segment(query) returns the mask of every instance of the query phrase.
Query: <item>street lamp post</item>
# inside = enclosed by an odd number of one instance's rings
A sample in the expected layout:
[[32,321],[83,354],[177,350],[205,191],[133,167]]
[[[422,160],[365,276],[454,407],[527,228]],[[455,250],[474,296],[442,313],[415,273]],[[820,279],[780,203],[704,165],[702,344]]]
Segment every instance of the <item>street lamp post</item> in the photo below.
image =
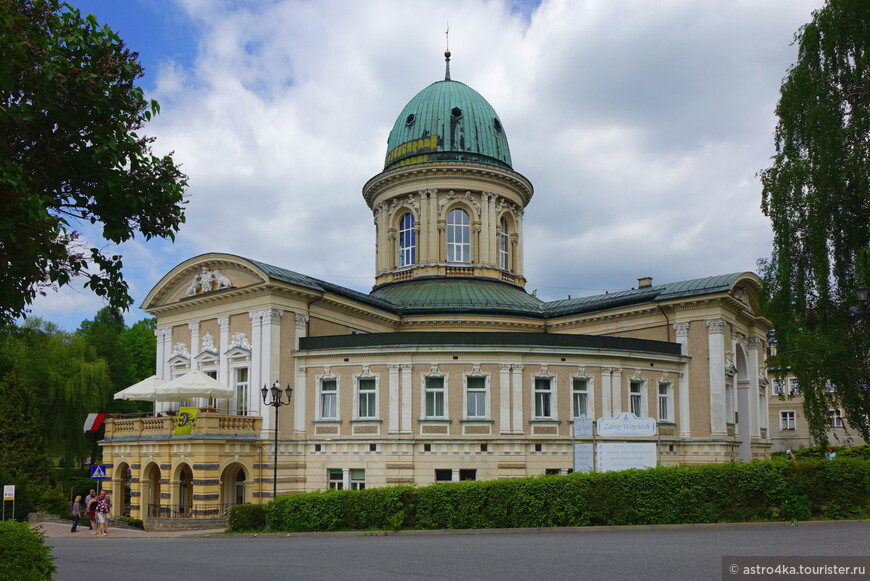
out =
[[[292,392],[292,387],[288,384],[285,391],[287,398],[284,402],[282,398],[283,392],[277,379],[270,388],[264,384],[261,391],[263,398],[264,404],[275,408],[274,435],[274,450],[273,473],[273,499],[277,498],[277,465],[278,421],[278,409],[282,406],[289,405],[291,400]],[[271,392],[271,401],[267,401],[267,398]]]

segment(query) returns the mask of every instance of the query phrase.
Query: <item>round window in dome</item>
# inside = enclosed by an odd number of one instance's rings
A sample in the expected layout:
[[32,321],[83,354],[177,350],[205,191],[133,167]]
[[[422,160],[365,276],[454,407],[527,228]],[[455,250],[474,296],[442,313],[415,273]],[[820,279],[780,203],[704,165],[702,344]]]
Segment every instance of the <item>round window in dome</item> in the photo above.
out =
[[410,127],[414,124],[416,117],[414,113],[408,115],[405,121],[406,126]]
[[454,119],[458,119],[462,118],[462,112],[461,108],[457,107],[454,107],[451,111],[451,115]]
[[501,124],[498,118],[494,118],[493,120],[493,124],[495,129],[497,133],[502,133],[503,129]]

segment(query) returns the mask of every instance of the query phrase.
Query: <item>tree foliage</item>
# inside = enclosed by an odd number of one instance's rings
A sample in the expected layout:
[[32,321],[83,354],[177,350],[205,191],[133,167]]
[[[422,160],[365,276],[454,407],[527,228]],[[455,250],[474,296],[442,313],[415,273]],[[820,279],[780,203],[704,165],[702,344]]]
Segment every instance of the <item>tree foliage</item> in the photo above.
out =
[[116,307],[126,309],[132,301],[122,274],[122,257],[99,248],[89,248],[76,229],[88,224],[100,224],[103,238],[116,245],[132,238],[138,230],[145,238],[174,236],[183,220],[185,177],[170,155],[158,156],[151,153],[152,138],[137,133],[160,109],[156,101],[146,99],[141,88],[135,84],[143,71],[136,54],[129,51],[114,31],[59,0],[0,0],[0,45],[4,50],[0,63],[0,208],[0,323],[22,315],[38,293],[67,284],[75,277],[86,277],[85,285]]
[[867,416],[870,412],[870,315],[857,309],[856,289],[862,284],[870,285],[870,74],[870,3],[865,0],[829,0],[796,35],[798,58],[785,77],[776,111],[779,119],[775,134],[776,154],[770,167],[762,172],[763,194],[762,209],[772,222],[774,237],[772,258],[762,265],[767,289],[767,314],[774,324],[780,349],[773,363],[781,370],[791,370],[799,381],[811,432],[817,441],[826,442],[827,409],[842,408],[849,424],[868,438]]

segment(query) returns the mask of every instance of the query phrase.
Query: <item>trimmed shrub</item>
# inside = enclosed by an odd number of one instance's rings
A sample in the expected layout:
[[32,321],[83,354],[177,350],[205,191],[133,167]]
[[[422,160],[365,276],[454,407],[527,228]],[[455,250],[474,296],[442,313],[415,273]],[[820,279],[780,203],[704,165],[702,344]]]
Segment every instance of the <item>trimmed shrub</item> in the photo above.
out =
[[267,525],[270,530],[285,532],[333,531],[346,530],[395,530],[408,525],[406,521],[410,487],[393,487],[391,488],[369,489],[357,491],[335,491],[317,492],[281,497],[268,503],[266,508]]
[[45,545],[43,533],[39,530],[33,529],[26,523],[21,523],[13,521],[0,521],[0,563],[2,563],[2,574],[4,579],[14,579],[18,581],[44,581],[52,578],[57,569],[50,548]]
[[240,532],[259,531],[266,528],[266,505],[260,504],[245,504],[233,506],[229,511],[227,521],[229,531],[234,532]]
[[140,530],[144,530],[144,521],[141,519],[123,516],[117,518],[117,520],[124,523],[128,524],[133,527]]

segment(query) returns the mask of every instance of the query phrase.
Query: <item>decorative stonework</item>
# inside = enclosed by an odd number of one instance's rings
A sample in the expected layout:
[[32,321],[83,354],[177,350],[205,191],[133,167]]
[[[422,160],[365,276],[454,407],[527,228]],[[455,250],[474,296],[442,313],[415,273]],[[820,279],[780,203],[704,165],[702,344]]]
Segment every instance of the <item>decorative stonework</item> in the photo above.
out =
[[636,369],[631,377],[632,380],[638,381],[642,381],[641,370],[642,369]]
[[182,357],[188,359],[190,358],[190,354],[188,350],[187,345],[182,342],[179,342],[174,345],[172,353],[172,357]]
[[688,337],[689,331],[689,322],[677,322],[672,325],[675,332],[676,338],[684,338]]
[[491,432],[488,426],[469,425],[464,427],[464,434],[478,434],[487,435]]
[[207,266],[202,266],[200,273],[194,276],[193,280],[186,293],[188,297],[200,294],[233,287],[231,281],[217,269],[213,270],[209,270]]
[[660,383],[670,384],[671,382],[668,371],[663,371],[661,376],[659,380]]
[[295,313],[295,321],[296,329],[300,331],[306,331],[309,320],[309,316],[305,314]]
[[354,434],[378,434],[378,427],[373,425],[362,425],[354,427]]
[[214,339],[213,335],[208,331],[202,338],[202,348],[201,352],[206,353],[218,354],[218,351],[215,346]]
[[717,319],[710,319],[705,321],[706,325],[708,329],[708,334],[724,334],[726,322],[723,318],[719,318]]
[[338,435],[338,428],[335,426],[317,426],[315,430],[316,434],[329,435]]
[[548,369],[548,365],[546,365],[542,364],[541,366],[540,364],[540,369],[539,376],[548,377],[552,377]]
[[219,316],[217,320],[221,333],[225,333],[229,331],[230,324],[230,320],[229,316]]
[[535,434],[540,434],[554,435],[558,434],[556,426],[536,426],[532,429]]
[[232,348],[240,348],[248,350],[252,349],[251,345],[248,343],[247,338],[245,333],[241,332],[237,332],[232,335],[230,346]]
[[732,292],[732,296],[742,303],[746,305],[746,306],[750,306],[749,295],[747,291],[742,287],[737,287]]
[[446,434],[448,431],[447,426],[439,425],[426,425],[422,427],[422,433],[427,434]]
[[481,371],[481,365],[480,363],[476,363],[472,365],[472,370],[471,375],[477,376],[484,375]]

